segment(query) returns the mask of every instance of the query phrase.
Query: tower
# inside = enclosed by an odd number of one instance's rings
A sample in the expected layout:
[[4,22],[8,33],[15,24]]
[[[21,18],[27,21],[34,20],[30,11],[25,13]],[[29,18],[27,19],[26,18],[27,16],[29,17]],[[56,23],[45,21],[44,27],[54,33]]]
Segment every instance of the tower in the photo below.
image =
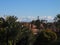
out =
[[39,20],[39,16],[37,16],[37,20]]

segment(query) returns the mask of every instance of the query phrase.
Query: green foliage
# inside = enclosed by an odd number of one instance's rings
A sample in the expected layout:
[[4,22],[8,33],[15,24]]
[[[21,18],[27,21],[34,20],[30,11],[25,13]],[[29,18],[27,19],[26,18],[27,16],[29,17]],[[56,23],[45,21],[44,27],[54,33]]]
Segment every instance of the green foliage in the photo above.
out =
[[55,24],[58,29],[60,29],[60,14],[57,14],[55,18],[54,19],[56,24]]
[[44,31],[41,31],[38,37],[37,37],[35,42],[34,45],[40,45],[49,44],[55,42],[57,40],[57,36],[56,33],[53,32],[48,30],[49,31],[46,30],[42,30]]
[[3,26],[3,28],[7,26],[4,18],[1,17],[0,20],[0,28],[2,28]]
[[12,23],[12,22],[16,22],[18,18],[15,16],[7,16],[6,19],[6,21]]
[[[31,30],[28,28],[24,26],[21,28],[19,35],[18,33],[18,39],[17,44],[19,45],[19,44],[22,45],[20,44],[23,42],[25,44],[22,44],[23,45],[28,45],[32,44],[31,41],[32,39],[33,41],[32,36],[33,36]],[[19,43],[19,41],[20,41],[20,42]],[[26,42],[24,42],[24,41],[25,41]]]
[[[13,16],[9,16],[7,17],[4,19],[5,18],[0,18],[0,40],[1,45],[3,44],[1,42],[3,41],[4,44],[5,42],[5,44],[9,42],[10,39],[11,40],[13,44],[13,41],[12,40],[16,41],[18,37],[17,38],[18,32],[20,32],[21,25],[20,22],[17,22],[17,17]],[[6,42],[7,40],[8,42]]]
[[[21,39],[26,38],[25,40],[27,40],[27,45],[33,45],[34,42],[35,42],[35,45],[37,45],[36,42],[39,44],[39,43],[50,43],[50,42],[55,42],[57,40],[57,36],[56,33],[49,30],[43,30],[41,31],[39,30],[41,32],[38,35],[35,35],[31,32],[31,30],[28,28],[24,26],[22,27],[21,23],[19,21],[17,21],[18,18],[14,16],[8,16],[4,19],[4,18],[0,18],[0,45],[7,45],[8,42],[8,45],[13,45],[20,41]],[[40,20],[36,20],[31,22],[33,24],[37,26],[37,29],[40,29]],[[57,20],[57,24],[60,24],[59,22],[60,20]],[[59,18],[60,19],[60,15],[57,16],[57,18]],[[60,25],[57,25],[58,28],[60,28]],[[9,41],[7,42],[7,41]],[[35,41],[37,41],[35,42]]]
[[6,37],[5,28],[0,28],[0,45],[2,43],[3,45],[6,41]]
[[47,40],[48,42],[52,42],[57,40],[57,36],[56,33],[49,30],[48,31],[46,30],[42,32],[44,36]]
[[37,26],[37,29],[40,29],[40,20],[38,19],[36,20],[34,22],[34,20],[30,23],[33,24]]

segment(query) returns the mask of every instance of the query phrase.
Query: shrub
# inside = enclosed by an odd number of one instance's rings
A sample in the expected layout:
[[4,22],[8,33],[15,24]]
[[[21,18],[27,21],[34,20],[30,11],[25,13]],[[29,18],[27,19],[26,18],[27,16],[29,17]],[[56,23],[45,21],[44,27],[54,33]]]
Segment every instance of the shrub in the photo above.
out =
[[56,33],[50,30],[42,30],[39,34],[39,35],[36,40],[34,44],[35,45],[43,45],[51,43],[56,41],[57,40],[57,36]]

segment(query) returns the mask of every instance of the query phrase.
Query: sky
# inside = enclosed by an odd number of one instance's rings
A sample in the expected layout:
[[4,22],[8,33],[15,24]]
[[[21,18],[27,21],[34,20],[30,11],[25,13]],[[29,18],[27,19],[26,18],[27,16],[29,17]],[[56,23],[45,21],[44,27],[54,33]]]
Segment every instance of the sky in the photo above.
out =
[[60,14],[60,0],[0,0],[0,16],[9,15],[14,15],[18,17],[18,18],[22,20],[22,19],[26,20],[27,18],[25,17],[29,17],[29,21],[31,19],[35,19],[38,15],[39,16],[45,19],[46,18],[47,19],[51,19],[52,21],[53,17],[54,17],[58,14]]

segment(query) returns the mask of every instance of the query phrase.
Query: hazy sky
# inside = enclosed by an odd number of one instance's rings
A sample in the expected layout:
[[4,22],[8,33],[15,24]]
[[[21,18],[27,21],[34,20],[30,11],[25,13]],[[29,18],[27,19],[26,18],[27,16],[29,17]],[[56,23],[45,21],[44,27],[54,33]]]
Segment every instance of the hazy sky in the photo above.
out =
[[3,15],[16,15],[17,17],[26,16],[53,16],[51,17],[55,16],[60,13],[60,0],[0,0],[0,13],[1,17]]

